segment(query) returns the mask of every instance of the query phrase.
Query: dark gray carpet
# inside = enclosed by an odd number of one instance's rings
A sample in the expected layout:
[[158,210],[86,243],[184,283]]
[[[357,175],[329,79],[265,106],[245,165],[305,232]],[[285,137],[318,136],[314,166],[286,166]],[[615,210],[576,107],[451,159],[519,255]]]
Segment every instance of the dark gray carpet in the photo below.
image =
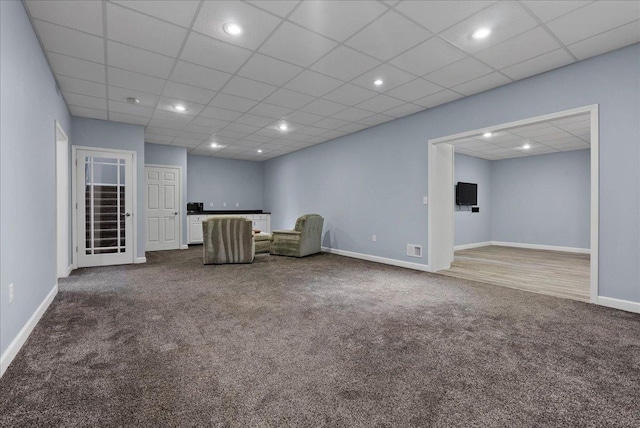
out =
[[260,254],[252,265],[203,266],[200,247],[184,251],[149,253],[146,265],[81,269],[60,284],[62,290],[0,382],[0,426],[310,426],[363,427],[414,426],[462,427],[479,426],[640,426],[640,316],[587,304],[324,254],[297,260]]

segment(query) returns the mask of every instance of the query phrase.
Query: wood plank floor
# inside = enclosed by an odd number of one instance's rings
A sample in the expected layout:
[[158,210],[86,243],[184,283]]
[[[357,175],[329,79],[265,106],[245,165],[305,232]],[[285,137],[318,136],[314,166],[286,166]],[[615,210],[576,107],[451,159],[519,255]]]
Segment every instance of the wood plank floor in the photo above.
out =
[[455,259],[450,269],[439,271],[439,274],[513,288],[582,301],[589,301],[590,281],[590,255],[541,250],[537,250],[496,246],[488,246],[471,249],[455,251]]

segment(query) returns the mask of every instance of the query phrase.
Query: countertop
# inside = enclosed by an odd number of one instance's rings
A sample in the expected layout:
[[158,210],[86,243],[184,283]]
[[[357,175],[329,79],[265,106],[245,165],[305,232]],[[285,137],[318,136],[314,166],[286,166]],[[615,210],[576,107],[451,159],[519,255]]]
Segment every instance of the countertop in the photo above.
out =
[[205,210],[203,211],[187,211],[187,215],[214,215],[229,214],[233,215],[250,214],[272,214],[269,212],[265,212],[261,210]]

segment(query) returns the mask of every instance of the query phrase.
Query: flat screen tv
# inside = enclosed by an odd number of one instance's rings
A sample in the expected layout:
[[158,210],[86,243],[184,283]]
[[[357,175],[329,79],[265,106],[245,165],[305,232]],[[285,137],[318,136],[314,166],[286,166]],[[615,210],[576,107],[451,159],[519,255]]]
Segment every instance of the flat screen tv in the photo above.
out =
[[458,182],[456,186],[456,205],[477,205],[477,183],[472,183]]

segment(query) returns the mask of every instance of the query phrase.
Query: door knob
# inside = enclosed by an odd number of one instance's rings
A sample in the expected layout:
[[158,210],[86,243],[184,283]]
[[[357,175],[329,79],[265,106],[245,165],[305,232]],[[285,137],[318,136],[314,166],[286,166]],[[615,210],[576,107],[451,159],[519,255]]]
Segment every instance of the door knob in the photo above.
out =
[[132,215],[129,213],[121,213],[121,216],[125,216],[128,217]]
[[174,212],[174,215],[178,215],[178,212]]

